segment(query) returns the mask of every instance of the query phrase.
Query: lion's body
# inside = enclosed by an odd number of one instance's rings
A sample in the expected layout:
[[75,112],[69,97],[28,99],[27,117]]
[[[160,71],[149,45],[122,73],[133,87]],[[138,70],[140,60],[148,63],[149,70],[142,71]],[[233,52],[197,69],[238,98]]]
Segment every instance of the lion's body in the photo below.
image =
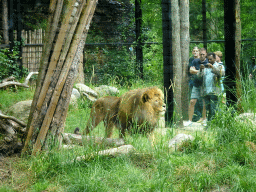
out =
[[153,132],[154,128],[155,128],[160,117],[165,111],[164,96],[162,91],[155,87],[151,87],[153,88],[148,88],[132,90],[127,92],[120,97],[103,97],[97,100],[94,104],[92,108],[91,115],[86,127],[86,134],[88,134],[93,128],[97,126],[99,122],[104,121],[106,129],[106,137],[111,137],[113,128],[115,125],[120,131],[120,137],[124,137],[127,130],[131,133],[138,133],[149,134]]
[[109,96],[104,96],[106,97],[102,97],[95,101],[95,102],[92,107],[89,119],[86,126],[85,133],[86,135],[102,121],[104,121],[105,131],[106,137],[111,137],[114,124],[116,127],[118,122],[117,117],[118,109],[120,101],[120,99],[119,97]]

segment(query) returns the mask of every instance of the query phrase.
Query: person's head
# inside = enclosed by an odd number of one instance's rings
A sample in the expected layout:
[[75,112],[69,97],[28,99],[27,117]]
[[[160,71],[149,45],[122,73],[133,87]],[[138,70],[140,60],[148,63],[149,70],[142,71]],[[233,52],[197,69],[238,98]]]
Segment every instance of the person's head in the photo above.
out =
[[216,57],[215,53],[211,52],[207,54],[207,56],[209,63],[214,64],[216,61]]
[[192,51],[192,53],[194,57],[195,58],[199,58],[199,48],[196,46],[195,46]]
[[207,54],[207,52],[205,48],[201,48],[199,51],[199,58],[201,61],[201,62],[205,61]]
[[222,58],[222,52],[221,51],[218,51],[214,52],[216,56],[216,62],[219,62],[217,63],[221,62]]

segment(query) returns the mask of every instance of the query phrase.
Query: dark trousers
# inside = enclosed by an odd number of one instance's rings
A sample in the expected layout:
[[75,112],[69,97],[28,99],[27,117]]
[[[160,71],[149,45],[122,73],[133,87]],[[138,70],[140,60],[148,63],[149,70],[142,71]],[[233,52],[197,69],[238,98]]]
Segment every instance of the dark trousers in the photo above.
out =
[[214,117],[217,109],[218,101],[218,97],[215,95],[207,95],[205,96],[204,97],[206,107],[207,119],[209,121],[211,121]]

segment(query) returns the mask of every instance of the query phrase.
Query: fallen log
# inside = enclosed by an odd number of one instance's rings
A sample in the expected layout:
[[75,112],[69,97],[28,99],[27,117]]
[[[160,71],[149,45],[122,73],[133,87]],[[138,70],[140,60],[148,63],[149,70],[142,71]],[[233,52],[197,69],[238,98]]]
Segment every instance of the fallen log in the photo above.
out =
[[12,76],[5,79],[3,81],[0,85],[0,89],[1,88],[9,86],[18,86],[22,87],[29,88],[29,87],[28,83],[30,79],[32,76],[33,75],[38,74],[38,72],[30,72],[26,78],[24,83],[22,83],[14,81],[15,78]]
[[108,146],[113,146],[113,145],[117,146],[121,146],[124,145],[124,140],[119,138],[115,139],[110,138],[98,137],[87,136],[75,134],[68,133],[64,133],[63,136],[63,142],[67,144],[75,143],[81,145],[84,143],[88,142],[92,142],[96,144],[104,144]]
[[0,111],[0,132],[2,136],[0,138],[0,154],[7,156],[12,154],[21,152],[21,151],[23,147],[23,141],[24,143],[26,128],[25,130],[26,125],[25,123],[19,120],[14,117],[5,115]]
[[131,145],[122,145],[122,146],[115,148],[113,148],[105,150],[90,154],[77,157],[76,158],[75,160],[71,161],[71,163],[76,162],[77,162],[88,159],[88,158],[92,158],[96,156],[96,155],[103,156],[116,156],[130,153],[130,152],[134,151],[134,147]]

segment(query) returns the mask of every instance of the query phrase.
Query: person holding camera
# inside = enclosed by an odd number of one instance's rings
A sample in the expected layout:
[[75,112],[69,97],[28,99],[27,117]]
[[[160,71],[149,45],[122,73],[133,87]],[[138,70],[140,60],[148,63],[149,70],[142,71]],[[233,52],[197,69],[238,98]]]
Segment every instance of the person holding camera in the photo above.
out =
[[[225,71],[221,64],[217,63],[216,61],[216,57],[215,53],[211,52],[212,53],[208,53],[207,57],[209,62],[205,65],[200,65],[200,69],[198,75],[199,78],[201,78],[203,83],[201,87],[201,91],[202,97],[203,97],[205,102],[206,110],[208,112],[207,116],[207,120],[210,121],[214,118],[219,100],[218,99],[222,92],[220,84],[221,77],[225,76]],[[205,126],[208,124],[204,124]]]
[[[207,57],[206,59],[207,53],[207,52],[205,48],[201,48],[199,51],[199,58],[192,61],[192,64],[189,70],[190,74],[193,75],[192,78],[193,82],[193,86],[191,94],[191,98],[190,100],[189,107],[188,111],[189,119],[188,121],[184,123],[184,126],[188,126],[192,124],[192,119],[194,114],[195,106],[195,105],[200,97],[201,93],[200,92],[200,87],[202,84],[202,80],[197,77],[197,75],[199,71],[200,65],[206,65],[208,62]],[[203,121],[206,119],[206,115],[204,102],[203,100],[202,118],[198,121]]]

